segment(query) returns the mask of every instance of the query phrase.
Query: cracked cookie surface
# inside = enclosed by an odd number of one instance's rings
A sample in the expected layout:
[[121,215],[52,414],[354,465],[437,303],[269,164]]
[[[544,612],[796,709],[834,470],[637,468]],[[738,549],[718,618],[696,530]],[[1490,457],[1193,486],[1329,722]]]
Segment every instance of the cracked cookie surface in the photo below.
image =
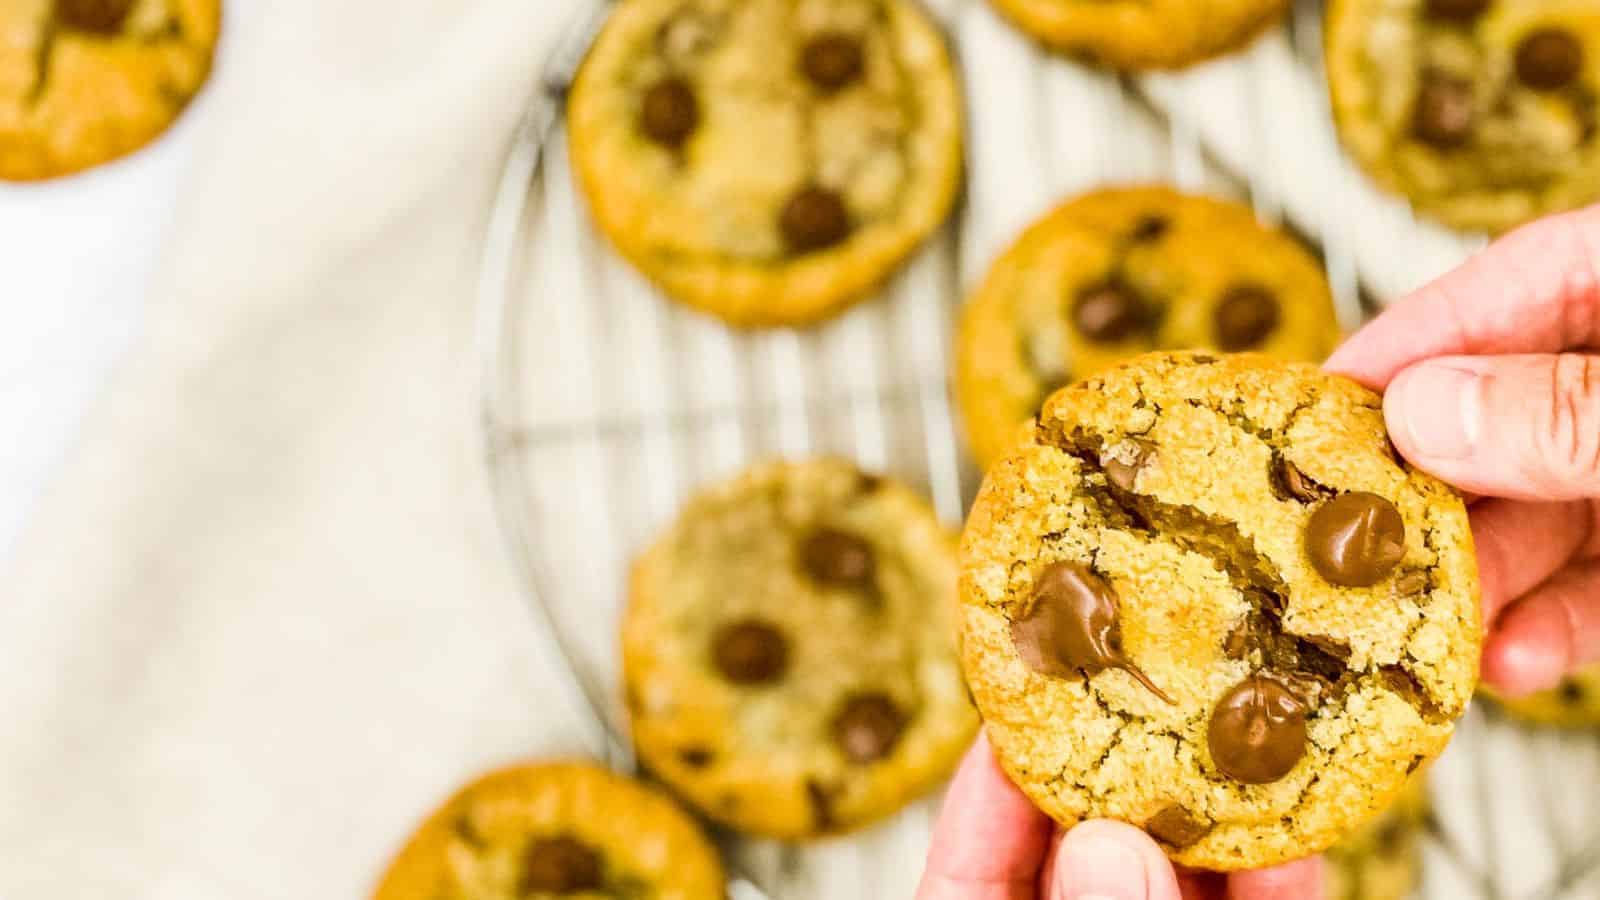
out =
[[1590,665],[1567,676],[1557,687],[1519,698],[1504,698],[1485,687],[1483,691],[1507,712],[1518,718],[1538,724],[1576,728],[1600,726],[1600,666]]
[[1418,885],[1421,867],[1421,841],[1431,812],[1424,782],[1419,772],[1402,793],[1399,800],[1354,835],[1330,849],[1327,854],[1325,900],[1407,900]]
[[1020,427],[1056,387],[1152,349],[1256,350],[1284,359],[1320,362],[1338,342],[1339,330],[1326,278],[1313,256],[1293,237],[1260,225],[1248,208],[1235,203],[1154,186],[1102,189],[1073,198],[1035,222],[997,259],[965,307],[957,336],[954,380],[968,442],[981,466],[987,466],[1013,445]]
[[1179,67],[1240,48],[1280,18],[1289,5],[1287,0],[990,0],[999,11],[1033,37],[1060,51],[1119,69],[1159,69]]
[[220,0],[8,0],[0,5],[0,179],[21,181],[45,179],[74,173],[130,154],[157,138],[179,116],[207,79],[220,26]]
[[485,775],[460,790],[420,826],[394,860],[375,891],[374,900],[542,900],[553,897],[622,900],[722,900],[725,881],[718,856],[695,822],[668,798],[653,789],[586,762],[544,762],[508,768]]
[[[1267,866],[1319,851],[1346,836],[1395,798],[1412,772],[1442,751],[1473,690],[1481,641],[1476,570],[1464,504],[1451,489],[1399,461],[1387,439],[1378,395],[1305,364],[1277,362],[1256,354],[1152,353],[1053,394],[1020,446],[989,470],[962,537],[960,640],[967,678],[1001,765],[1024,792],[1061,824],[1107,816],[1143,826],[1182,864],[1222,871]],[[1054,586],[1063,567],[1089,572],[1116,597],[1115,647],[1169,702],[1123,668],[1078,664],[1064,631],[1042,649],[1072,671],[1063,676],[1032,665],[1042,647],[1018,642],[1042,604],[1069,611],[1086,607]]]
[[1335,116],[1347,148],[1379,183],[1409,198],[1419,211],[1456,228],[1502,231],[1544,215],[1585,205],[1600,197],[1600,7],[1590,0],[1333,0],[1327,17],[1327,66]]
[[828,316],[877,286],[943,221],[954,201],[961,165],[961,110],[955,75],[939,32],[909,0],[627,0],[619,4],[581,69],[570,96],[568,118],[572,159],[596,222],[625,256],[670,295],[735,325],[758,326],[805,323]]
[[671,529],[639,559],[632,574],[630,602],[622,626],[623,664],[633,736],[643,762],[709,816],[744,831],[785,839],[844,831],[892,812],[932,788],[953,768],[975,732],[977,720],[962,682],[954,646],[955,539],[920,497],[893,481],[866,474],[841,459],[764,463],[693,498]]

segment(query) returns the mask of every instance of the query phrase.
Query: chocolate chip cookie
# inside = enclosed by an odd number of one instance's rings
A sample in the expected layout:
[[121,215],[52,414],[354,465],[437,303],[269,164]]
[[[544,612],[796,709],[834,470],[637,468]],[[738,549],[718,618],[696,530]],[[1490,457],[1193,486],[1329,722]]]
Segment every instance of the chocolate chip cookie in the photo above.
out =
[[1151,353],[1056,393],[1018,447],[989,470],[962,537],[960,642],[967,678],[1001,765],[1022,790],[1062,824],[1106,816],[1143,826],[1182,864],[1221,871],[1262,867],[1323,850],[1350,833],[1394,799],[1412,773],[1442,750],[1473,691],[1480,645],[1477,575],[1465,507],[1453,490],[1402,462],[1387,440],[1379,396],[1307,364],[1278,362],[1257,354]]
[[571,157],[597,223],[619,250],[671,296],[738,326],[803,324],[830,315],[879,284],[942,222],[953,204],[961,166],[961,111],[956,79],[939,32],[909,0],[627,0],[619,4],[577,77],[568,112]]
[[955,541],[922,499],[900,484],[862,472],[844,460],[823,460],[762,464],[695,497],[669,531],[636,562],[622,633],[623,661],[634,740],[645,764],[708,815],[743,831],[780,838],[800,838],[843,831],[890,813],[936,785],[952,768],[974,734],[977,720],[962,683],[953,643]]
[[724,878],[717,854],[693,821],[669,799],[654,790],[589,763],[551,762],[523,765],[492,773],[463,788],[418,829],[391,865],[374,893],[375,900],[531,900],[558,897],[676,900],[723,900]]
[[1486,687],[1482,689],[1502,708],[1516,717],[1533,723],[1573,728],[1600,726],[1600,666],[1590,666],[1569,675],[1555,688],[1514,699],[1500,697]]
[[1242,47],[1282,16],[1289,4],[1286,0],[991,0],[996,9],[1038,40],[1068,54],[1119,69],[1159,69],[1180,67]]
[[1379,183],[1410,198],[1418,211],[1458,228],[1500,231],[1543,215],[1584,205],[1600,198],[1600,7],[1591,0],[1333,0],[1327,17],[1327,65],[1336,119],[1348,149]]
[[1013,444],[1021,424],[1035,414],[1046,395],[1069,382],[1150,349],[1256,350],[1284,359],[1320,362],[1338,342],[1339,330],[1327,282],[1315,258],[1292,237],[1260,225],[1248,209],[1238,204],[1151,186],[1099,190],[1069,200],[1034,224],[996,261],[966,307],[956,340],[955,383],[969,444],[981,465],[989,465]]
[[1327,853],[1326,882],[1324,893],[1325,900],[1404,900],[1412,896],[1418,883],[1421,866],[1421,841],[1429,815],[1429,806],[1426,789],[1419,773],[1411,782],[1396,803],[1350,838],[1331,848]]
[[0,6],[0,179],[20,181],[44,179],[72,173],[130,154],[156,138],[177,118],[207,79],[220,26],[219,0],[9,0]]

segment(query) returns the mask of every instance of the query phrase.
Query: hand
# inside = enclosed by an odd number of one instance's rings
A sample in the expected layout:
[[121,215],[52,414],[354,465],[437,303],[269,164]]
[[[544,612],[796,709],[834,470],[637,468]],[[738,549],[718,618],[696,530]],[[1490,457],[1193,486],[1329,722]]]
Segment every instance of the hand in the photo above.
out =
[[1299,900],[1320,895],[1321,861],[1315,857],[1271,869],[1225,875],[1176,871],[1158,845],[1140,829],[1118,822],[1099,820],[1084,822],[1063,834],[1000,772],[985,737],[980,737],[965,758],[950,787],[935,830],[926,869],[915,900],[1226,900]]
[[1511,696],[1553,686],[1573,667],[1600,659],[1600,397],[1600,358],[1583,351],[1600,350],[1600,206],[1540,221],[1508,235],[1454,271],[1393,306],[1345,343],[1326,366],[1382,391],[1387,427],[1397,448],[1410,462],[1473,495],[1469,516],[1479,563],[1487,637],[1482,667],[1484,679]]

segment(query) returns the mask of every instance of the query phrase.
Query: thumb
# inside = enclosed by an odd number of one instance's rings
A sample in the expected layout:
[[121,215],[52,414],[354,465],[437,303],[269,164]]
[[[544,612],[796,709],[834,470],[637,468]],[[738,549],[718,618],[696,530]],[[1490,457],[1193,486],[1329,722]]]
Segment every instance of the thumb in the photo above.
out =
[[1383,401],[1388,429],[1399,450],[1414,464],[1463,490],[1478,494],[1529,500],[1561,500],[1600,497],[1600,358],[1576,353],[1482,357],[1442,357],[1421,362],[1401,372],[1391,384]]
[[1141,830],[1130,825],[1110,820],[1090,820],[1075,826],[1061,841],[1046,876],[1044,896],[1047,900],[1182,900],[1174,869],[1159,846]]

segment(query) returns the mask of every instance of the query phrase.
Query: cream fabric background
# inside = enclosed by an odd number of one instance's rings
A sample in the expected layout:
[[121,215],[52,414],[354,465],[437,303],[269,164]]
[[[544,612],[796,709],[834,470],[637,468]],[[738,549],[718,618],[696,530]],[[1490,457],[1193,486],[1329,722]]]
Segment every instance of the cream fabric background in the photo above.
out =
[[83,438],[14,554],[0,596],[0,898],[360,897],[413,821],[465,772],[539,749],[580,752],[587,736],[559,674],[539,667],[538,636],[510,584],[484,494],[472,425],[470,321],[476,245],[507,136],[567,3],[515,0],[276,0],[258,5],[247,29],[233,21],[165,263],[156,277],[146,333],[91,416]]

